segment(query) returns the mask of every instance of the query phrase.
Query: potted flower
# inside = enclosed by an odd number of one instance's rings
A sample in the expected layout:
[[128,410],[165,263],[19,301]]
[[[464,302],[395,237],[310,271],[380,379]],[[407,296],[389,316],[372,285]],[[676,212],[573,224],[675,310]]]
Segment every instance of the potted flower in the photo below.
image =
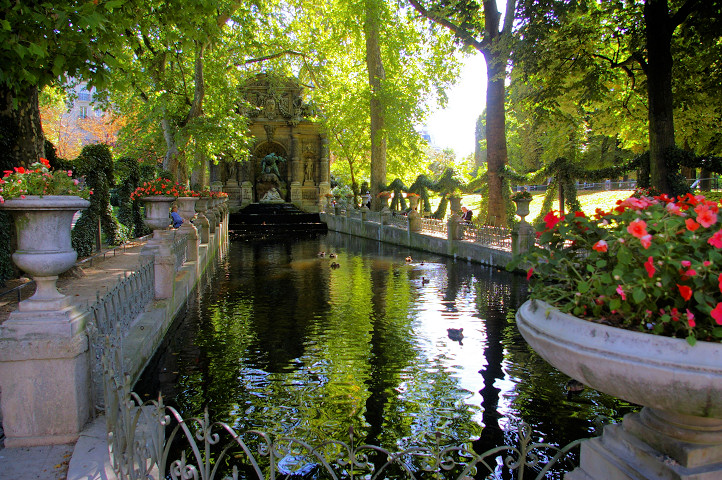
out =
[[13,216],[17,233],[17,249],[12,256],[14,263],[34,279],[37,287],[34,295],[19,305],[20,311],[49,310],[59,309],[67,305],[67,298],[58,292],[56,286],[58,275],[64,272],[74,264],[77,259],[77,252],[72,248],[71,237],[71,227],[73,218],[76,212],[88,208],[90,204],[87,199],[92,192],[82,187],[77,179],[72,178],[72,171],[55,170],[51,172],[49,162],[42,158],[27,169],[23,167],[15,167],[13,171],[5,171],[0,183],[0,208],[9,211]]
[[144,202],[145,212],[144,222],[154,231],[154,237],[160,236],[160,231],[166,229],[170,224],[169,210],[172,203],[177,198],[186,190],[184,186],[178,184],[167,178],[162,177],[158,177],[139,186],[131,194],[131,200],[139,199]]
[[522,190],[511,195],[511,200],[515,202],[517,209],[517,213],[522,219],[522,221],[526,221],[524,219],[529,213],[529,206],[532,200],[532,196],[530,192],[526,190]]
[[[722,449],[722,402],[716,401],[722,393],[722,230],[718,217],[719,205],[700,196],[688,195],[674,199],[660,195],[632,197],[620,202],[610,213],[599,210],[591,219],[579,211],[562,218],[552,211],[544,219],[545,224],[538,233],[539,246],[522,258],[531,264],[526,276],[531,280],[531,299],[517,312],[517,325],[528,343],[544,358],[561,371],[598,390],[644,406],[642,412],[624,418],[623,435],[633,435],[663,455],[668,455],[685,467],[713,468],[722,478],[722,470],[714,453]],[[615,442],[610,433],[608,441]]]

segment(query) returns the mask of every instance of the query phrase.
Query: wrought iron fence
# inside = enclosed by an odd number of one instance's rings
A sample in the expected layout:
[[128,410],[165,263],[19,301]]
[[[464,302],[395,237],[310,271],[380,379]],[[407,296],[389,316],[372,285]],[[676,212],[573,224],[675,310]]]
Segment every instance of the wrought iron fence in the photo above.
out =
[[202,418],[185,419],[175,408],[165,405],[162,398],[145,402],[130,389],[130,378],[122,374],[122,352],[117,347],[103,357],[107,429],[111,464],[118,479],[129,480],[174,478],[216,480],[299,478],[330,479],[410,479],[425,478],[470,480],[474,478],[497,478],[502,475],[522,480],[526,476],[539,480],[551,473],[560,479],[560,470],[568,469],[577,457],[576,450],[582,440],[577,440],[561,448],[550,444],[533,441],[531,428],[521,421],[516,427],[517,445],[498,446],[478,455],[468,444],[454,445],[437,432],[427,445],[412,447],[396,452],[372,445],[363,444],[351,428],[346,441],[331,439],[312,444],[308,441],[281,435],[275,437],[255,429],[239,433],[229,425],[211,420],[206,409]]
[[123,339],[130,329],[132,321],[136,318],[152,300],[154,296],[154,265],[151,260],[142,264],[135,272],[123,274],[117,284],[108,291],[105,295],[101,296],[100,292],[96,292],[96,302],[88,307],[90,317],[86,327],[91,351],[94,358],[92,365],[93,401],[96,406],[99,402],[99,394],[102,390],[103,369],[101,364],[101,360],[107,350],[107,340],[121,347]]
[[171,252],[175,259],[175,271],[178,272],[187,259],[187,250],[188,240],[186,235],[176,233],[174,241],[171,248]]
[[431,234],[435,236],[442,236],[447,237],[448,235],[447,225],[446,221],[429,218],[422,218],[422,232]]
[[484,225],[477,227],[473,225],[462,224],[463,239],[491,247],[511,251],[512,249],[512,230],[509,228]]

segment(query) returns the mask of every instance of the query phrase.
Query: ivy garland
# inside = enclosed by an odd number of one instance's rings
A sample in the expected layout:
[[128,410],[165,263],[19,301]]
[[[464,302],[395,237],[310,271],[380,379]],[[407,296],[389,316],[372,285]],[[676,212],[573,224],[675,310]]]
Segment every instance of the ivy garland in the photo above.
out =
[[143,203],[139,200],[131,200],[131,193],[140,185],[142,178],[141,170],[139,162],[135,159],[131,157],[121,157],[117,162],[117,169],[120,173],[121,183],[118,193],[119,203],[118,220],[130,230],[136,238],[150,233],[150,229],[144,224],[141,208]]

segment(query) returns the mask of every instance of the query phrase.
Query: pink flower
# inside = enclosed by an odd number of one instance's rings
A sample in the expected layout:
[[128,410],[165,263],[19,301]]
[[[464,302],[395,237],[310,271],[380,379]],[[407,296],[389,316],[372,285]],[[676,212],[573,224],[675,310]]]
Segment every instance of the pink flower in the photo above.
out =
[[681,285],[677,284],[677,285],[680,295],[685,299],[683,300],[687,301],[691,298],[692,294],[692,290],[689,286]]
[[691,266],[691,262],[687,260],[682,260],[681,263],[682,267],[689,268]]
[[718,249],[722,249],[722,230],[716,232],[708,239],[708,243]]
[[648,234],[641,237],[640,236],[640,241],[644,249],[648,249],[651,245],[652,235]]
[[694,328],[696,326],[695,317],[693,313],[688,309],[686,309],[686,315],[688,324],[690,328]]
[[717,222],[717,216],[708,206],[700,204],[694,209],[697,213],[697,220],[703,227],[708,228]]
[[648,257],[648,261],[644,263],[644,266],[648,274],[649,278],[652,278],[656,270],[653,263],[653,258],[652,256]]
[[607,252],[608,248],[608,243],[604,240],[600,240],[597,242],[592,246],[593,250],[600,252]]
[[668,212],[674,215],[682,216],[685,215],[681,210],[677,204],[673,203],[667,203],[666,207],[665,207]]
[[703,263],[704,268],[705,267],[709,267],[711,264],[711,262],[707,260],[706,259]]
[[722,325],[722,302],[721,302],[716,305],[716,307],[711,311],[711,315],[718,325]]
[[721,292],[722,294],[722,274],[721,272],[718,278],[719,286],[720,293]]
[[616,292],[621,296],[622,300],[626,301],[626,295],[622,287],[622,285],[618,285],[616,289]]
[[646,222],[640,219],[635,219],[637,220],[632,221],[627,228],[628,233],[638,238],[640,238],[647,235],[646,226]]

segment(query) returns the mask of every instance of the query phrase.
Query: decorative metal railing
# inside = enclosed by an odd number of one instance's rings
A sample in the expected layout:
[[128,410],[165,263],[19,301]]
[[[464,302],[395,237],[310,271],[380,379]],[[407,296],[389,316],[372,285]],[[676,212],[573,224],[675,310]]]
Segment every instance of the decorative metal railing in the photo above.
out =
[[174,241],[171,248],[171,252],[175,259],[175,272],[179,271],[182,266],[186,261],[187,257],[187,245],[188,243],[187,236],[183,234],[176,234]]
[[86,327],[91,351],[93,356],[91,377],[93,385],[94,404],[98,404],[102,385],[103,371],[101,363],[101,359],[107,351],[107,343],[106,338],[115,345],[122,346],[123,339],[130,329],[132,322],[154,298],[154,265],[152,261],[144,262],[135,272],[121,274],[118,282],[105,295],[101,296],[100,292],[96,292],[96,302],[88,307],[90,317]]
[[442,236],[447,237],[448,235],[447,225],[446,221],[429,218],[422,218],[422,233],[429,233],[435,236]]
[[512,230],[508,228],[485,225],[478,227],[471,225],[462,224],[463,239],[491,247],[511,251],[512,249]]
[[273,436],[255,429],[239,433],[225,423],[211,421],[207,409],[202,418],[185,419],[175,408],[165,405],[162,397],[145,402],[131,390],[129,377],[122,374],[122,350],[112,346],[103,358],[105,410],[111,465],[119,480],[160,480],[166,478],[216,480],[299,478],[367,480],[424,478],[470,480],[474,478],[513,478],[522,480],[527,476],[540,480],[550,474],[561,479],[561,471],[570,468],[577,457],[576,450],[582,440],[577,440],[563,447],[533,441],[531,428],[521,421],[516,427],[517,445],[499,446],[478,455],[469,445],[452,445],[438,432],[428,444],[394,452],[377,446],[362,444],[350,428],[347,441],[329,439],[313,445],[309,441],[285,436]]
[[408,217],[401,215],[391,215],[388,220],[388,224],[402,229],[408,229]]

